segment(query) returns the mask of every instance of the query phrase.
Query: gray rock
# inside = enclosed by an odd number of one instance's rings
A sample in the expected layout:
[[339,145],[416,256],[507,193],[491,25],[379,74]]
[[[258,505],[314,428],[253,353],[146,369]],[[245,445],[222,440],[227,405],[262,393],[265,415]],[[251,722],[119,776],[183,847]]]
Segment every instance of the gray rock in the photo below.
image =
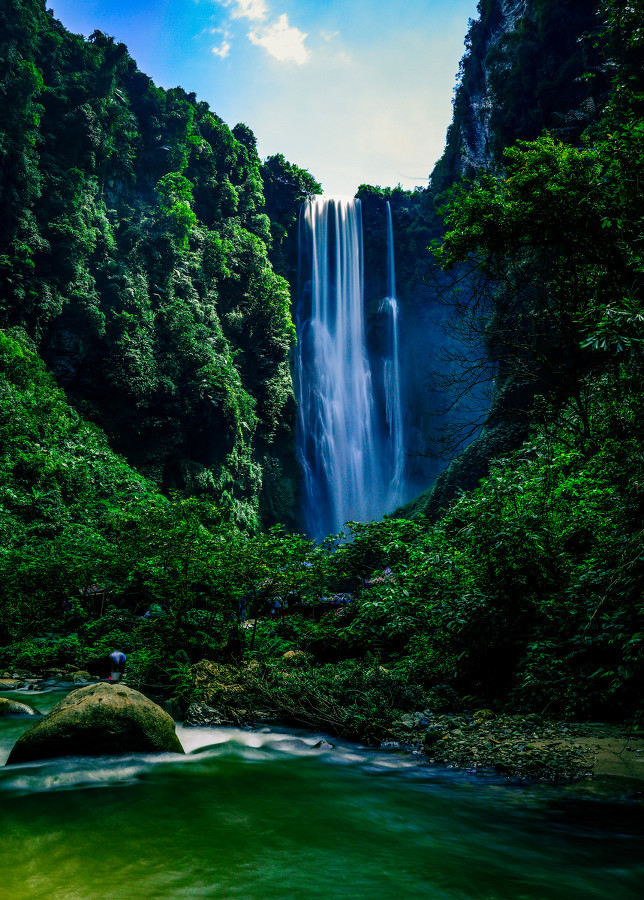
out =
[[320,750],[327,750],[334,749],[335,745],[323,739],[319,741],[313,745],[313,749]]
[[184,718],[184,725],[194,727],[218,727],[231,724],[229,718],[228,720],[223,717],[220,711],[215,708],[202,703],[191,703],[186,712]]
[[423,713],[417,712],[412,713],[407,713],[402,716],[400,720],[404,727],[410,730],[420,729],[429,726],[429,720]]
[[73,683],[82,683],[95,682],[99,680],[97,676],[92,675],[87,671],[83,670],[79,670],[72,673],[71,679]]
[[0,698],[0,717],[11,717],[20,716],[37,717],[41,715],[39,711],[29,705],[16,701],[4,698]]
[[93,756],[169,752],[184,753],[175,731],[174,722],[168,714],[141,693],[125,686],[100,683],[81,688],[72,692],[18,739],[11,752],[7,764],[67,756]]

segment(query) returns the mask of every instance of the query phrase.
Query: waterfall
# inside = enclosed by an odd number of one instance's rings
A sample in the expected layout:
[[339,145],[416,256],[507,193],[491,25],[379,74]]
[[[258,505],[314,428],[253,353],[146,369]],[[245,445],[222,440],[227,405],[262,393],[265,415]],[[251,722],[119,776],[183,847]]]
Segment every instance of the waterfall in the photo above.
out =
[[387,328],[387,344],[383,362],[383,373],[387,434],[386,442],[387,460],[390,483],[388,494],[388,505],[391,509],[403,501],[403,486],[405,457],[401,389],[401,380],[398,326],[399,322],[399,312],[396,289],[393,232],[393,225],[390,204],[387,200],[387,295],[381,305],[381,312],[386,316]]
[[[300,245],[303,275],[297,311],[298,343],[295,370],[295,385],[298,402],[297,449],[303,476],[303,511],[307,532],[316,539],[338,531],[346,521],[368,521],[389,512],[400,496],[404,463],[397,336],[397,302],[387,298],[389,333],[383,376],[385,403],[379,402],[370,363],[365,322],[361,206],[358,200],[335,200],[317,197],[304,205],[300,221]],[[391,285],[394,279],[392,246]]]

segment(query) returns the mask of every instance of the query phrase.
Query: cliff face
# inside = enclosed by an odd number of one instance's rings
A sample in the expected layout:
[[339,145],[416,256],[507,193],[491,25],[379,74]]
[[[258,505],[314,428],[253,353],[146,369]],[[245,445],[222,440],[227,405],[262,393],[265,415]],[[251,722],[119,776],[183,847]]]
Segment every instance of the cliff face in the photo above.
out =
[[530,0],[497,0],[485,21],[479,20],[480,24],[472,50],[462,69],[463,78],[467,77],[467,89],[460,98],[464,112],[456,124],[456,142],[460,151],[455,159],[456,167],[453,175],[466,175],[472,171],[492,167],[494,160],[494,141],[491,121],[494,107],[494,94],[491,82],[491,68],[488,62],[493,51],[502,52],[501,48],[507,36],[515,32],[519,23],[529,12]]
[[462,176],[469,176],[482,169],[493,169],[502,165],[503,149],[519,139],[533,140],[546,128],[566,140],[575,141],[596,112],[606,87],[603,64],[594,38],[599,27],[598,0],[480,0],[478,7],[479,17],[471,22],[466,41],[466,52],[461,63],[452,124],[448,130],[445,153],[432,174],[432,190],[440,192]]

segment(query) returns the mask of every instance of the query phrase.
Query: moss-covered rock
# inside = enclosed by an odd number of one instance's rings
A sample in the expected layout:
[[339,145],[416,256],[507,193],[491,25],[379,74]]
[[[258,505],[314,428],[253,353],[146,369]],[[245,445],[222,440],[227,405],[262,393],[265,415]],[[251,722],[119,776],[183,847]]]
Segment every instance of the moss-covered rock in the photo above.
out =
[[169,752],[184,753],[176,734],[173,719],[156,704],[140,693],[124,685],[115,686],[101,683],[73,691],[37,723],[19,738],[9,756],[8,764],[65,756],[88,756],[119,755],[136,752],[143,753]]
[[0,717],[28,716],[32,717],[42,715],[39,711],[29,705],[16,701],[0,697]]

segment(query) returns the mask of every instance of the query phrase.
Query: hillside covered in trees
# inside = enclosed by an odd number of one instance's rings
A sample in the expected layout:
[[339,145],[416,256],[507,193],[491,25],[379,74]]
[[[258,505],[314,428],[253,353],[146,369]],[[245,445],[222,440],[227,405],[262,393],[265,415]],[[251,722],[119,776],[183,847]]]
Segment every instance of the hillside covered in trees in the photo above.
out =
[[288,285],[269,263],[268,246],[280,255],[280,218],[294,216],[306,192],[321,190],[311,177],[279,158],[267,162],[266,181],[276,213],[272,225],[264,209],[264,187],[254,135],[244,124],[231,130],[205,104],[179,87],[165,92],[139,71],[123,45],[97,31],[87,41],[66,31],[39,0],[14,0],[0,12],[2,78],[0,82],[3,134],[0,146],[1,188],[0,322],[4,328],[19,328],[28,334],[78,413],[103,428],[112,446],[165,492],[174,488],[229,503],[239,524],[250,526],[261,521],[293,521],[296,485],[290,437],[295,417],[288,359],[293,336]]

